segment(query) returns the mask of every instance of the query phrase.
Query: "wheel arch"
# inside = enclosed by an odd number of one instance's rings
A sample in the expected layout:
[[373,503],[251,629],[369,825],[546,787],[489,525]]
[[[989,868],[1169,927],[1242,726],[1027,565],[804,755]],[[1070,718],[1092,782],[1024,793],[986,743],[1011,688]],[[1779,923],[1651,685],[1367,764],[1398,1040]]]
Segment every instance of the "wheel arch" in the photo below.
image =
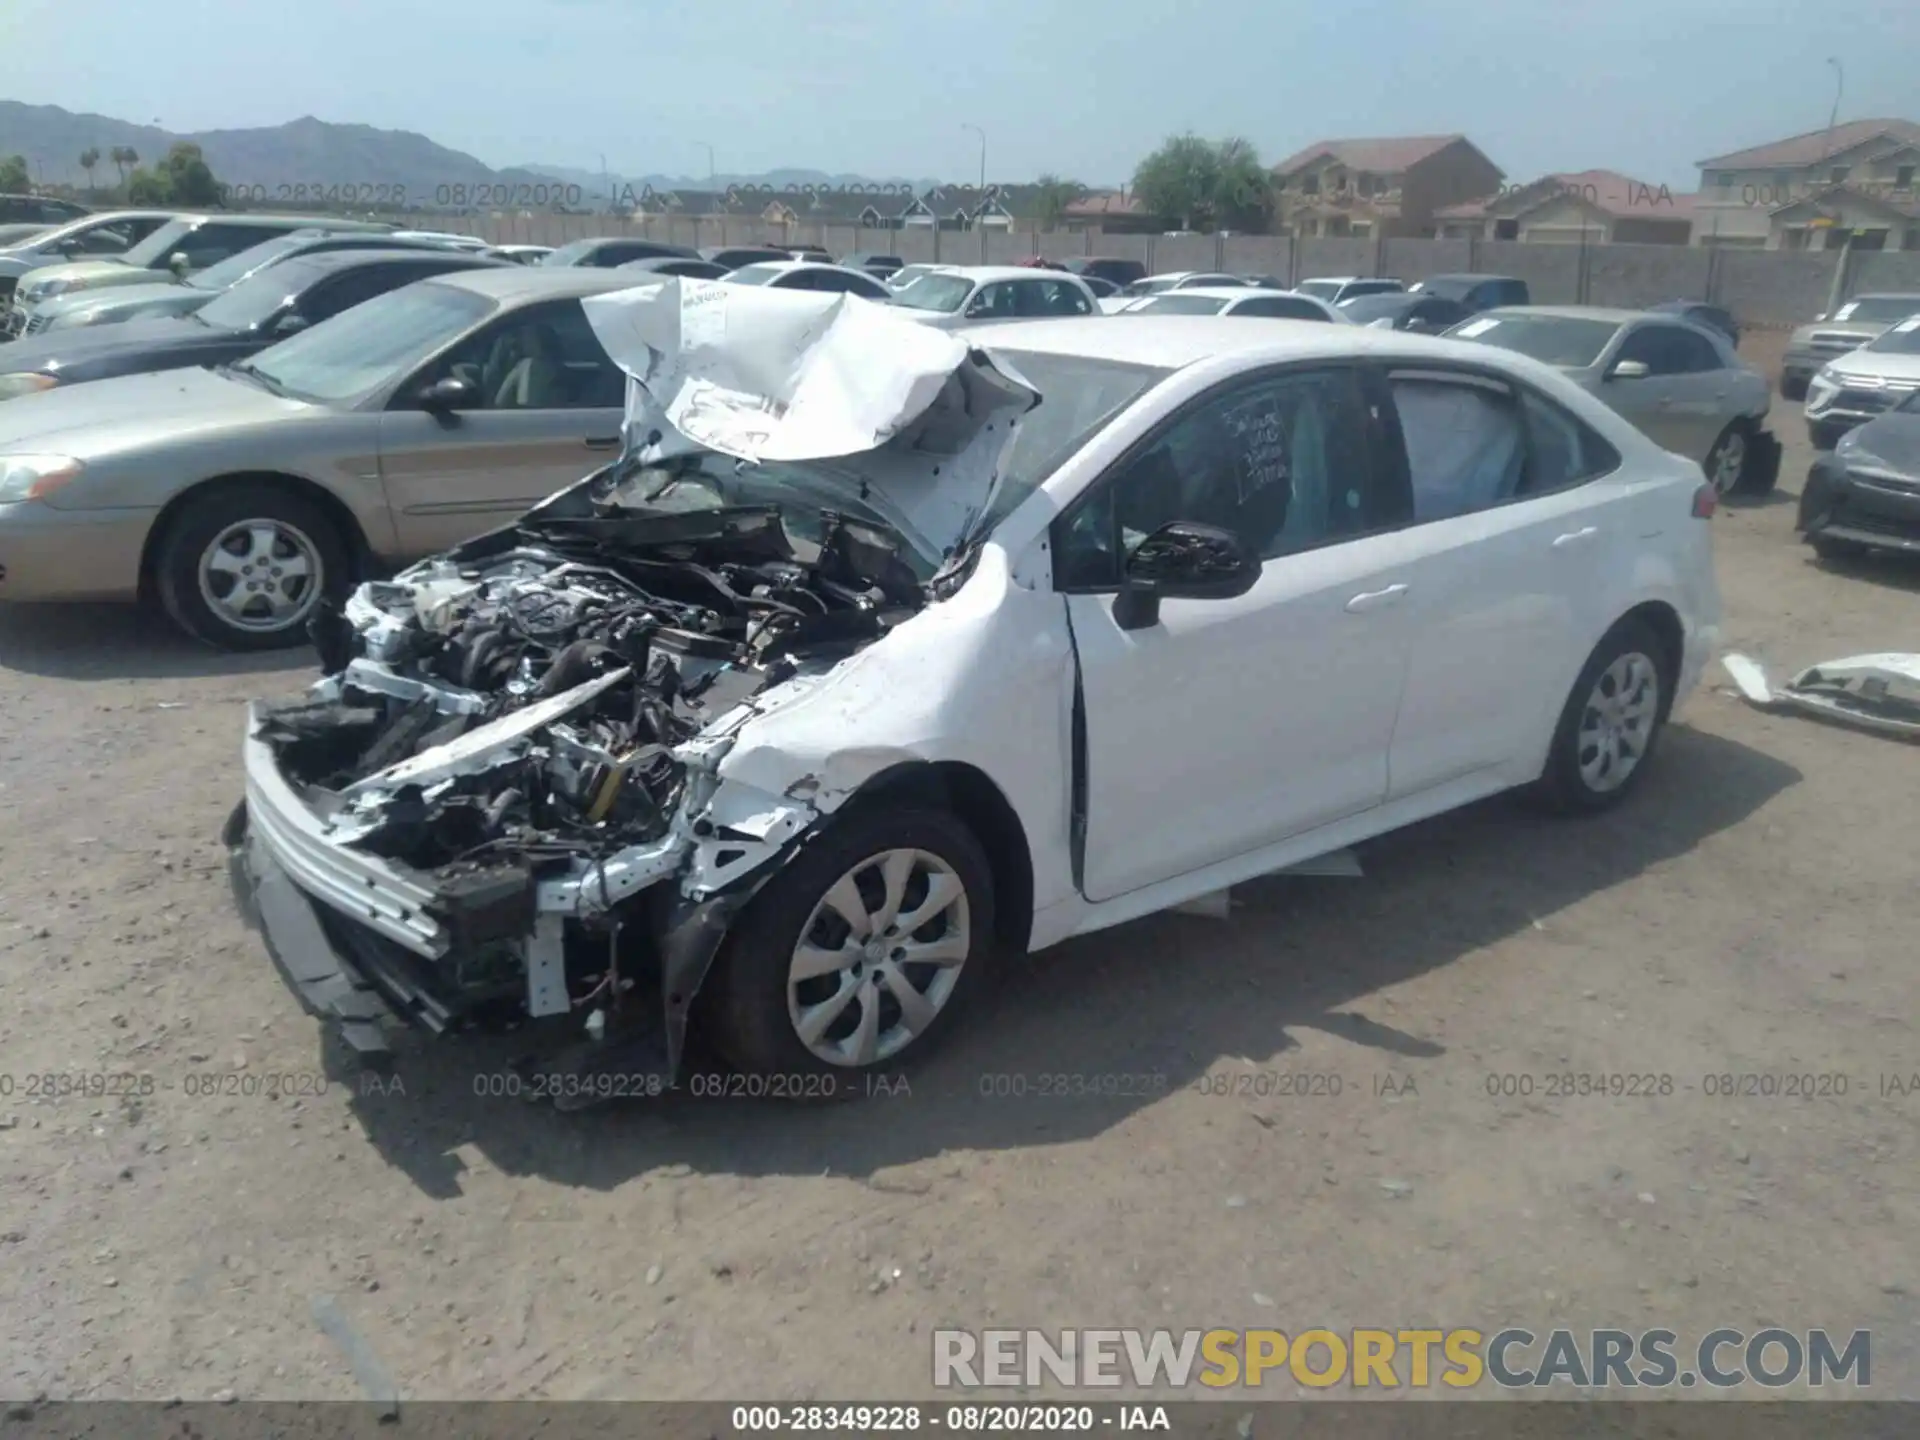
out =
[[155,563],[175,523],[188,506],[219,490],[236,489],[249,484],[279,485],[320,508],[333,522],[353,554],[356,566],[364,571],[372,555],[367,536],[351,509],[328,489],[306,477],[280,470],[242,470],[211,476],[179,491],[165,503],[149,528],[139,561],[138,590],[143,602],[152,602],[157,592]]
[[1661,664],[1661,721],[1668,719],[1674,700],[1674,693],[1682,671],[1685,657],[1685,628],[1676,607],[1664,600],[1652,599],[1637,604],[1620,616],[1596,645],[1631,623],[1644,623],[1660,642],[1663,653],[1657,658]]
[[921,760],[898,763],[870,777],[836,813],[842,814],[880,804],[925,803],[954,813],[972,830],[986,855],[994,883],[996,938],[1010,954],[1025,955],[1030,943],[1034,901],[1034,883],[1031,850],[1023,824],[999,785],[979,768],[966,762]]

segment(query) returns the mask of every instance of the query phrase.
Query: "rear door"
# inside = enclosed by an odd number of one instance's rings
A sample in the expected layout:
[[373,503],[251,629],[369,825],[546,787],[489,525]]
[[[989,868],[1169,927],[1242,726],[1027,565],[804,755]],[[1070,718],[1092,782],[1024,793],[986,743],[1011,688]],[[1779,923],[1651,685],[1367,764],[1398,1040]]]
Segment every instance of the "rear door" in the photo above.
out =
[[[401,551],[412,556],[435,552],[505,521],[606,461],[618,449],[625,388],[623,375],[599,346],[577,298],[527,306],[499,318],[425,365],[395,395],[380,423],[381,469]],[[419,390],[449,376],[467,380],[479,393],[474,405],[448,417],[430,414],[418,403]]]
[[1392,539],[1400,554],[1413,633],[1406,685],[1389,757],[1389,797],[1397,801],[1456,783],[1476,789],[1525,781],[1565,699],[1569,663],[1577,668],[1595,631],[1593,611],[1609,566],[1621,562],[1635,538],[1624,500],[1599,482],[1621,462],[1613,448],[1557,403],[1482,372],[1421,364],[1377,374],[1390,457],[1404,468],[1414,496],[1414,523]]

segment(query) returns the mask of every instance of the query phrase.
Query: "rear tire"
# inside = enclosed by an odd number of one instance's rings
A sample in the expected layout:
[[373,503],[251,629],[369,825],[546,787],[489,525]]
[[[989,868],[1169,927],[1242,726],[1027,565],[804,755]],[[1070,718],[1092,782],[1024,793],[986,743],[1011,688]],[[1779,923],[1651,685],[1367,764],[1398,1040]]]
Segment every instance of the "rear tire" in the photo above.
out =
[[1792,401],[1800,401],[1805,399],[1809,383],[1807,377],[1783,375],[1780,382],[1780,392],[1783,398]]
[[331,516],[304,496],[269,482],[244,482],[210,489],[190,499],[169,524],[155,551],[154,574],[159,598],[168,615],[186,633],[214,647],[232,651],[264,651],[306,643],[306,622],[321,596],[339,597],[351,582],[352,549]]
[[1752,493],[1754,476],[1759,472],[1753,447],[1756,432],[1751,422],[1744,418],[1736,418],[1727,425],[1708,454],[1703,467],[1717,494],[1723,498],[1731,495]]
[[1598,644],[1572,688],[1555,731],[1544,772],[1535,788],[1539,798],[1561,813],[1595,813],[1618,805],[1643,780],[1670,708],[1680,657],[1669,655],[1662,639],[1645,621],[1629,618],[1616,625]]
[[[984,987],[993,955],[994,899],[991,869],[977,838],[959,818],[941,809],[876,809],[843,817],[802,851],[751,901],[726,938],[701,999],[707,1035],[727,1061],[744,1072],[763,1075],[833,1077],[844,1092],[862,1076],[917,1061]],[[900,883],[893,912],[885,910],[889,861]],[[867,935],[841,919],[851,909],[865,911]],[[917,910],[925,917],[910,931],[890,929],[894,917],[909,921]],[[915,950],[935,959],[914,961]]]

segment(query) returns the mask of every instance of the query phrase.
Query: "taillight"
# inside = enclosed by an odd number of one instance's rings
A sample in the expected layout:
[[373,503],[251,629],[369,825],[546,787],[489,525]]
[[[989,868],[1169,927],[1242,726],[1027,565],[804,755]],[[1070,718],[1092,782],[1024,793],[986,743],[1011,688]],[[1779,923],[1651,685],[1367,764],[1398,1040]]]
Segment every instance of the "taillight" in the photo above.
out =
[[1717,490],[1709,483],[1704,483],[1695,489],[1692,500],[1691,511],[1694,518],[1710,519],[1716,514],[1718,497]]

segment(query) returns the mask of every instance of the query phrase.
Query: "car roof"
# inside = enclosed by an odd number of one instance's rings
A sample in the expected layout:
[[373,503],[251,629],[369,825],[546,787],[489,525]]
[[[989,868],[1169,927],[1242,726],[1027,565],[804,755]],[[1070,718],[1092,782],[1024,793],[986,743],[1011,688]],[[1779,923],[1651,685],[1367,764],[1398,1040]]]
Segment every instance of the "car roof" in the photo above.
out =
[[1422,277],[1425,282],[1440,281],[1470,282],[1497,281],[1511,281],[1518,278],[1513,276],[1484,272],[1451,272]]
[[1497,307],[1482,313],[1486,317],[1529,316],[1600,321],[1618,325],[1646,317],[1647,311],[1622,308],[1570,305],[1559,306],[1543,305]]
[[504,302],[532,298],[564,298],[631,288],[634,283],[618,270],[593,267],[530,267],[503,262],[498,264],[454,271],[433,277],[432,283],[454,285]]
[[321,215],[251,214],[211,211],[177,211],[168,213],[172,218],[200,222],[214,221],[246,227],[291,231],[311,228],[344,232],[391,231],[398,228],[389,222],[356,220]]
[[1888,299],[1903,300],[1920,299],[1920,292],[1912,292],[1896,291],[1894,292],[1864,292],[1850,297],[1841,304],[1862,300],[1879,300]]
[[1322,283],[1345,284],[1360,280],[1382,279],[1387,277],[1379,277],[1348,275],[1329,276],[1324,275],[1318,276],[1304,277],[1300,283],[1315,282]]
[[1388,359],[1445,358],[1473,364],[1489,363],[1488,357],[1508,354],[1470,341],[1450,341],[1352,325],[1303,324],[1279,318],[1134,314],[1122,325],[1109,316],[1005,321],[981,329],[977,343],[987,349],[1006,349],[1176,369],[1218,356],[1255,352],[1260,363],[1367,355]]
[[1067,271],[1060,271],[1029,266],[993,265],[942,265],[937,267],[944,272],[958,273],[978,282],[1017,280],[1042,280],[1050,278],[1080,278]]
[[414,261],[419,262],[457,260],[481,269],[497,266],[505,267],[510,263],[479,255],[464,255],[455,251],[424,247],[356,247],[313,252],[291,256],[273,269],[277,271],[296,263],[309,269],[336,270],[392,261]]
[[[1293,290],[1281,290],[1256,286],[1191,286],[1180,289],[1177,294],[1182,297],[1195,296],[1205,298],[1238,301],[1279,296],[1303,299],[1314,305],[1322,305],[1326,302]],[[1168,298],[1165,294],[1141,297],[1141,303]]]

